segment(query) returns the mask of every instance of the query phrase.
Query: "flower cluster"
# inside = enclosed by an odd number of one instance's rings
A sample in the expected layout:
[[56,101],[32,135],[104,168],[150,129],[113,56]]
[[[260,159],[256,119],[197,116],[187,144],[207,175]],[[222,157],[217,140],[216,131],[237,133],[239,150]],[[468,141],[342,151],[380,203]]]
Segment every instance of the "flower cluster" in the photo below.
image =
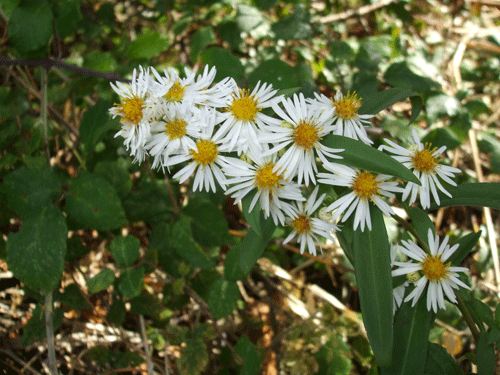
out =
[[[341,216],[343,222],[354,213],[354,228],[371,229],[370,206],[375,206],[388,216],[394,213],[383,197],[391,198],[400,193],[413,204],[418,194],[424,207],[430,206],[430,191],[438,203],[436,187],[446,193],[438,178],[452,184],[451,176],[459,170],[439,164],[439,155],[445,149],[431,150],[415,136],[408,151],[390,140],[384,148],[405,165],[413,170],[423,185],[408,183],[404,189],[391,176],[380,175],[339,164],[344,149],[327,147],[322,140],[331,133],[359,140],[368,145],[372,144],[366,130],[372,115],[358,115],[361,101],[354,92],[344,96],[339,90],[331,99],[321,94],[308,100],[301,93],[290,98],[283,97],[269,84],[260,82],[252,89],[240,88],[231,77],[214,84],[216,69],[206,66],[200,75],[186,69],[184,79],[172,70],[159,73],[153,68],[134,70],[130,86],[120,83],[112,84],[113,90],[120,96],[121,102],[110,109],[111,115],[120,117],[121,129],[116,135],[124,138],[124,145],[137,162],[142,162],[149,154],[153,168],[169,169],[174,166],[176,171],[173,177],[181,183],[193,177],[193,190],[216,191],[219,187],[238,202],[248,195],[252,197],[250,210],[257,206],[278,225],[289,225],[293,230],[285,242],[296,236],[303,252],[306,246],[311,254],[315,254],[319,236],[333,240],[331,233],[340,229],[332,222]],[[325,194],[318,197],[319,183],[346,188],[346,192],[330,205],[322,207]],[[320,208],[324,212],[319,218],[314,215]],[[309,199],[303,196],[303,192],[310,192]]]

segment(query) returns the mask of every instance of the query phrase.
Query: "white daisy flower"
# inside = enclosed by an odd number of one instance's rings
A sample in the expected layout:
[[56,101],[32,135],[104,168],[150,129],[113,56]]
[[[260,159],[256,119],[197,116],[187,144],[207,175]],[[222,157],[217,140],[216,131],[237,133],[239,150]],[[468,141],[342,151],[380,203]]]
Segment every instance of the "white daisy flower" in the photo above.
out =
[[178,155],[169,157],[162,166],[169,167],[186,161],[190,162],[186,166],[177,172],[173,177],[181,183],[185,181],[195,172],[195,176],[193,186],[193,191],[206,189],[207,192],[211,190],[216,193],[216,187],[214,178],[225,191],[226,188],[225,177],[221,169],[225,164],[226,158],[221,153],[228,151],[227,147],[218,143],[213,140],[213,134],[215,125],[219,123],[218,112],[205,106],[202,110],[200,115],[206,125],[200,128],[200,132],[199,139],[195,142],[194,147],[190,146],[187,152],[182,152]]
[[440,164],[441,159],[440,155],[446,150],[446,145],[439,148],[431,149],[429,144],[424,145],[420,140],[415,130],[413,130],[413,139],[410,140],[410,145],[407,150],[390,140],[384,139],[390,146],[383,145],[378,148],[381,150],[385,150],[393,154],[396,154],[391,156],[413,171],[413,172],[421,182],[421,186],[411,182],[408,182],[403,192],[402,200],[404,201],[410,196],[409,205],[413,204],[416,200],[418,195],[420,195],[420,203],[425,210],[431,206],[430,192],[438,205],[440,201],[437,190],[438,189],[451,198],[451,195],[442,185],[438,178],[440,178],[450,185],[456,186],[456,184],[452,179],[455,173],[460,173],[461,170],[453,167]]
[[288,203],[284,202],[283,199],[299,201],[305,200],[300,191],[300,185],[286,180],[283,175],[278,173],[274,170],[276,163],[276,154],[266,157],[262,157],[259,155],[253,155],[254,165],[236,158],[227,158],[227,164],[224,170],[226,176],[231,177],[226,182],[228,185],[235,184],[224,193],[235,199],[235,204],[252,191],[256,190],[255,194],[249,207],[250,213],[258,202],[266,218],[271,215],[276,225],[280,224],[284,226],[285,222],[284,212],[290,216],[294,216],[292,206]]
[[332,129],[330,120],[334,109],[327,111],[316,117],[317,110],[306,103],[304,96],[301,92],[298,97],[295,93],[292,99],[283,99],[281,102],[286,110],[286,114],[277,104],[272,106],[277,115],[287,122],[289,126],[269,126],[270,134],[261,136],[261,141],[278,144],[267,153],[275,153],[284,148],[290,146],[275,165],[275,172],[284,173],[284,178],[291,178],[297,175],[299,185],[304,180],[307,186],[310,178],[314,184],[317,171],[316,154],[324,164],[330,164],[326,157],[339,159],[343,157],[334,154],[345,150],[331,148],[321,144],[322,137],[328,134]]
[[461,287],[471,290],[470,288],[458,278],[457,272],[468,272],[468,269],[464,267],[452,267],[449,263],[445,263],[458,248],[458,243],[452,247],[448,244],[448,236],[445,237],[440,246],[439,241],[439,236],[434,237],[431,229],[428,230],[428,238],[430,254],[425,253],[417,244],[412,241],[402,241],[403,246],[397,246],[398,250],[417,262],[395,262],[394,264],[399,267],[391,272],[395,276],[417,272],[423,276],[415,283],[415,289],[404,299],[405,303],[413,299],[412,306],[414,306],[422,294],[427,284],[427,310],[432,310],[437,313],[438,307],[445,310],[444,295],[453,303],[457,302],[453,289],[457,289]]
[[155,157],[151,168],[155,168],[166,163],[170,155],[181,153],[189,153],[189,149],[195,149],[195,139],[199,138],[200,134],[200,130],[205,124],[201,121],[200,116],[195,115],[191,108],[185,105],[167,107],[165,115],[158,121],[151,122],[151,136],[146,146],[150,155]]
[[393,177],[386,175],[376,175],[369,172],[351,168],[347,166],[326,164],[324,167],[334,173],[318,173],[318,182],[338,186],[345,186],[351,188],[351,192],[339,198],[326,209],[329,211],[337,210],[331,215],[334,220],[347,210],[343,216],[342,222],[346,221],[355,210],[354,229],[355,231],[359,224],[363,232],[366,225],[371,231],[370,201],[376,205],[385,215],[390,216],[394,214],[392,208],[380,197],[383,196],[391,198],[395,195],[391,192],[401,192],[402,188],[398,187],[398,182],[386,181]]
[[146,152],[144,148],[145,143],[150,133],[150,125],[144,118],[143,106],[148,95],[148,71],[140,67],[139,75],[134,68],[132,80],[130,86],[124,84],[116,81],[116,85],[111,82],[111,87],[120,97],[122,104],[117,104],[109,110],[113,117],[120,116],[121,130],[116,133],[114,137],[122,136],[127,150],[130,150],[131,155],[135,157],[134,161],[142,162],[146,156]]
[[162,76],[152,67],[152,71],[158,83],[155,87],[155,91],[154,95],[157,99],[158,104],[162,106],[164,110],[170,106],[186,102],[192,106],[201,105],[206,105],[214,107],[219,107],[224,105],[225,98],[233,91],[235,84],[234,80],[229,77],[213,86],[212,84],[216,74],[215,66],[211,69],[206,65],[203,73],[198,75],[194,72],[192,72],[185,68],[185,78],[180,78],[178,74],[171,68],[170,71],[164,70],[164,76]]
[[319,188],[319,186],[317,186],[305,203],[300,202],[296,202],[295,207],[292,205],[294,215],[286,219],[287,225],[293,227],[293,231],[287,236],[283,242],[284,244],[288,242],[297,235],[301,253],[302,255],[307,244],[309,252],[316,257],[316,248],[315,241],[318,242],[317,234],[334,242],[331,232],[332,230],[336,231],[340,229],[334,224],[322,220],[318,218],[311,217],[323,201],[326,194],[323,194],[320,198],[316,200]]
[[261,148],[260,142],[258,138],[259,130],[265,130],[268,125],[279,125],[281,121],[266,115],[261,112],[263,109],[268,108],[277,103],[283,96],[275,97],[277,90],[273,90],[272,84],[265,84],[260,85],[260,80],[251,93],[250,90],[236,88],[226,100],[225,110],[221,115],[226,119],[221,125],[215,136],[215,140],[222,138],[222,142],[230,144],[231,149],[236,148],[239,156],[242,152],[246,153],[250,149],[255,152],[260,152]]
[[[361,106],[361,100],[357,97],[356,93],[349,93],[345,96],[338,90],[334,98],[329,98],[322,94],[315,93],[316,101],[318,108],[322,111],[328,111],[332,108],[334,108],[333,121],[335,127],[332,134],[341,135],[353,139],[360,140],[366,144],[370,145],[374,142],[368,138],[367,133],[365,129],[366,125],[370,125],[370,119],[374,117],[374,115],[359,115],[358,111]],[[314,99],[309,101],[313,103]]]

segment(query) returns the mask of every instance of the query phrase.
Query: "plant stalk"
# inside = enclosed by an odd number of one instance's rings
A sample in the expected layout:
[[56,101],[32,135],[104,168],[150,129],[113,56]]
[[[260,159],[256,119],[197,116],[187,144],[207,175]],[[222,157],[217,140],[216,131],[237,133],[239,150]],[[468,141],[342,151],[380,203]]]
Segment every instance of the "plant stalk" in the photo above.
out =
[[52,318],[53,314],[52,291],[51,291],[46,294],[45,299],[45,304],[44,308],[47,340],[48,360],[48,364],[51,375],[57,375],[57,366],[55,352],[55,340],[54,335],[53,322]]

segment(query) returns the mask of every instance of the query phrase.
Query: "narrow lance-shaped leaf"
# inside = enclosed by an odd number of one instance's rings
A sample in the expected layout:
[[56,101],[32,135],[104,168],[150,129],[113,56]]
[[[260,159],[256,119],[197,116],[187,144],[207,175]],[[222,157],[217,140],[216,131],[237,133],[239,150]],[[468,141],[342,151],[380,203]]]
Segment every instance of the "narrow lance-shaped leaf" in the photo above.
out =
[[370,343],[377,361],[381,365],[389,365],[391,360],[393,339],[392,312],[393,306],[390,251],[390,246],[382,212],[372,205],[370,210],[371,214],[372,230],[356,230],[353,241],[354,263],[362,316]]
[[451,198],[441,192],[439,193],[440,203],[439,205],[435,203],[431,205],[431,210],[441,207],[454,206],[459,206],[463,205],[468,206],[477,206],[488,207],[496,209],[500,209],[500,183],[469,183],[467,184],[462,184],[455,187],[451,186],[446,187],[447,191],[451,194]]
[[360,141],[342,136],[330,134],[324,138],[322,143],[326,146],[345,150],[339,154],[343,159],[334,159],[333,162],[359,168],[365,170],[375,173],[389,175],[413,182],[420,185],[420,181],[410,170],[390,156],[375,148],[367,145]]

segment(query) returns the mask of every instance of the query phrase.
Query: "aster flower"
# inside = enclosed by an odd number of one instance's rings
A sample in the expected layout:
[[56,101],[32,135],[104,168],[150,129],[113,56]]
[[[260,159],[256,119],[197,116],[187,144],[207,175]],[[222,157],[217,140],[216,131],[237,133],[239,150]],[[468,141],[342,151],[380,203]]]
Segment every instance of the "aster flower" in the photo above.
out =
[[331,162],[325,157],[341,159],[343,157],[334,154],[345,150],[331,148],[321,144],[322,137],[328,134],[333,129],[329,120],[333,112],[333,108],[316,117],[317,110],[306,103],[304,96],[301,92],[298,97],[295,93],[292,100],[284,98],[281,102],[286,110],[286,114],[278,104],[272,106],[274,110],[289,126],[269,126],[270,134],[261,136],[261,141],[278,144],[267,153],[274,153],[288,146],[288,148],[276,164],[275,171],[283,173],[285,178],[297,176],[299,185],[304,180],[307,186],[310,180],[315,183],[315,174],[317,173],[316,154],[325,165]]
[[282,243],[287,243],[293,238],[297,236],[300,245],[301,255],[303,252],[307,243],[309,253],[316,256],[316,248],[315,241],[318,242],[317,234],[334,242],[331,231],[340,229],[336,225],[322,220],[322,219],[311,217],[323,201],[325,193],[316,200],[319,188],[319,186],[317,186],[305,203],[300,202],[296,202],[292,208],[294,215],[286,219],[287,225],[293,227],[293,231],[285,239]]
[[452,247],[447,243],[449,238],[447,235],[441,244],[439,244],[439,236],[434,236],[432,230],[428,229],[428,239],[430,254],[428,254],[415,243],[412,241],[402,241],[403,246],[397,246],[398,250],[417,262],[395,262],[394,264],[399,267],[391,272],[393,276],[402,275],[417,272],[423,276],[415,283],[415,289],[405,298],[405,303],[413,299],[412,306],[414,306],[422,294],[427,285],[427,310],[432,310],[437,313],[438,307],[445,310],[444,295],[453,303],[457,302],[453,289],[457,289],[461,287],[471,290],[470,288],[458,278],[457,272],[466,272],[469,270],[464,267],[454,267],[450,266],[450,262],[445,263],[458,248],[458,243]]
[[195,112],[187,105],[182,105],[178,106],[170,106],[160,120],[151,122],[151,136],[145,147],[149,150],[149,154],[154,157],[153,168],[164,165],[171,155],[182,153],[189,153],[189,149],[196,149],[195,141],[200,135],[200,130],[205,124],[200,120],[199,111]]
[[285,213],[291,216],[295,216],[291,204],[282,200],[285,199],[299,201],[305,200],[300,191],[300,185],[286,180],[283,175],[275,171],[276,159],[276,154],[270,156],[264,157],[260,155],[251,155],[255,165],[236,158],[227,158],[227,164],[224,170],[225,174],[229,177],[226,182],[229,185],[235,185],[228,189],[225,193],[235,199],[235,204],[252,191],[256,191],[249,208],[250,213],[258,202],[266,218],[271,215],[275,224],[285,225]]
[[190,163],[175,174],[173,178],[178,178],[181,184],[191,176],[195,174],[193,186],[193,191],[206,189],[207,192],[211,190],[216,193],[215,179],[223,189],[226,189],[225,181],[226,179],[221,169],[225,164],[226,158],[221,153],[228,151],[227,147],[218,143],[213,140],[213,134],[215,125],[219,123],[218,113],[213,109],[206,107],[202,109],[200,116],[204,120],[205,126],[200,128],[200,132],[199,139],[195,142],[194,146],[189,146],[187,152],[183,151],[178,155],[172,156],[162,164],[167,167],[187,161]]
[[351,188],[351,192],[339,198],[326,209],[329,211],[337,210],[332,215],[333,220],[337,218],[344,212],[342,222],[346,221],[355,210],[354,229],[355,231],[359,224],[363,232],[366,225],[371,231],[370,202],[376,205],[385,215],[389,216],[394,214],[393,210],[380,196],[394,197],[393,192],[399,192],[403,189],[397,186],[398,182],[386,181],[393,177],[386,175],[375,175],[367,171],[362,171],[341,165],[329,165],[327,164],[323,166],[332,173],[318,173],[318,182],[338,186],[345,186]]
[[155,88],[154,96],[158,105],[165,111],[168,107],[185,102],[192,106],[201,105],[206,105],[214,107],[219,107],[224,105],[224,99],[234,90],[235,83],[233,79],[229,77],[212,86],[216,73],[215,67],[210,68],[206,65],[202,74],[197,75],[195,72],[192,72],[185,68],[185,78],[180,78],[178,74],[171,68],[170,71],[164,70],[164,76],[162,76],[152,67],[152,71],[157,81]]
[[215,139],[222,139],[222,143],[229,143],[232,150],[236,145],[236,150],[238,155],[251,149],[255,152],[259,152],[261,149],[260,143],[258,138],[259,130],[265,130],[267,125],[279,125],[281,121],[268,116],[260,112],[264,109],[270,107],[281,99],[281,96],[275,97],[277,90],[273,90],[272,85],[265,83],[261,85],[259,81],[251,93],[250,90],[236,88],[226,99],[225,110],[222,115],[225,119],[216,134]]
[[440,201],[437,190],[438,189],[451,198],[451,194],[444,188],[439,180],[439,178],[451,185],[456,186],[456,183],[450,178],[454,178],[454,174],[462,171],[456,168],[440,164],[441,159],[440,155],[446,150],[446,146],[432,149],[430,145],[421,142],[415,130],[413,130],[413,139],[410,140],[410,146],[406,149],[387,139],[384,140],[391,146],[382,145],[378,149],[385,150],[395,155],[391,156],[413,171],[413,172],[421,182],[421,186],[411,182],[408,182],[403,192],[402,200],[404,201],[410,196],[409,205],[413,204],[416,200],[418,195],[420,195],[420,203],[425,210],[431,206],[430,192],[435,200],[440,205]]
[[334,108],[333,119],[334,126],[333,134],[340,135],[358,140],[358,139],[369,145],[374,142],[368,138],[365,128],[365,126],[370,124],[370,119],[375,115],[359,115],[358,111],[361,106],[361,101],[355,93],[349,93],[345,96],[338,90],[333,98],[329,98],[322,94],[315,93],[316,100],[310,100],[310,104],[315,102],[320,111],[328,111],[332,108]]
[[145,143],[150,133],[150,123],[144,119],[144,113],[143,108],[145,101],[148,96],[148,71],[140,67],[139,75],[134,68],[132,79],[130,86],[124,84],[116,81],[116,85],[111,83],[112,89],[120,96],[121,104],[117,104],[109,110],[113,117],[119,116],[122,127],[114,136],[121,136],[125,138],[124,143],[126,148],[137,161],[141,162],[145,159],[146,152],[144,148]]

